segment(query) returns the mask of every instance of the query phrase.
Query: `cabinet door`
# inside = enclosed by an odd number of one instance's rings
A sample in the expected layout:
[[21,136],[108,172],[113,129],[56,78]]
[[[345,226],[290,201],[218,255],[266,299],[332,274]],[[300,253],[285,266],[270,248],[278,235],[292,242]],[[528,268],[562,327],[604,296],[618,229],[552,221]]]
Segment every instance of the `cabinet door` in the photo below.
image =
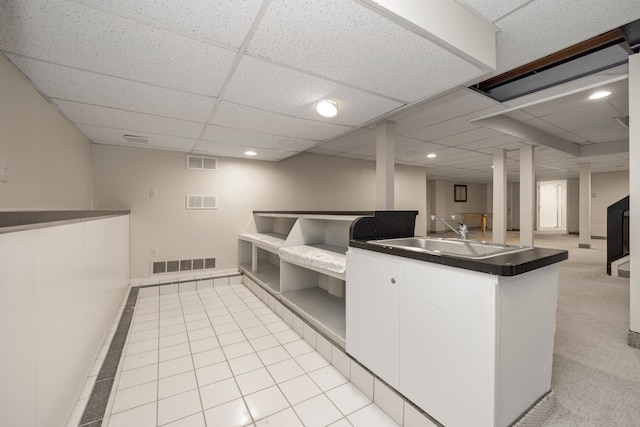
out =
[[401,283],[401,264],[393,260],[393,257],[350,248],[347,253],[346,310],[346,348],[348,353],[396,389],[399,381],[399,287]]
[[400,392],[444,425],[449,426],[493,426],[495,378],[495,289],[498,277],[430,263],[412,264],[406,263],[403,267],[403,285],[400,289]]

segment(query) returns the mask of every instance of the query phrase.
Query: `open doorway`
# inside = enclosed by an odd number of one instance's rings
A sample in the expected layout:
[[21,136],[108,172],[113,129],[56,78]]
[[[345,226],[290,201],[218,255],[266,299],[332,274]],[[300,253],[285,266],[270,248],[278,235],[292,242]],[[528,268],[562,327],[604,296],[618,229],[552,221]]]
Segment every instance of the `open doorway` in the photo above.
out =
[[567,180],[554,180],[552,181],[537,181],[537,188],[538,211],[537,220],[537,231],[566,232],[567,214],[566,204],[567,204]]

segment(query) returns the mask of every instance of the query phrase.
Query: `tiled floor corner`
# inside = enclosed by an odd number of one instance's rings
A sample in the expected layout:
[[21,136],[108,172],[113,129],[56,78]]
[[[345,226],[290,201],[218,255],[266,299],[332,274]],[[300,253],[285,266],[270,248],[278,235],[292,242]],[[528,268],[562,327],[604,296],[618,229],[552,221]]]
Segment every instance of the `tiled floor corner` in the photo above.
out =
[[323,337],[307,326],[278,302],[262,294],[266,303],[236,279],[226,282],[203,281],[141,289],[131,327],[103,424],[110,427],[135,426],[169,426],[173,427],[236,426],[395,426],[399,424],[383,412],[373,401],[374,382],[371,378],[371,393],[363,393],[347,379],[353,374],[357,377],[362,369]]

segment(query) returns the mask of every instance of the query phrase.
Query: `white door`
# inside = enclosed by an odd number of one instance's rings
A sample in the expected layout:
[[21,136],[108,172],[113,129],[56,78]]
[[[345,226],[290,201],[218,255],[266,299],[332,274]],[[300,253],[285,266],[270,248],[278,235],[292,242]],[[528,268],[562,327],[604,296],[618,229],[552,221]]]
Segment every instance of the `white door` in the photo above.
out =
[[541,231],[566,231],[566,180],[556,180],[554,181],[538,181],[537,185],[538,193],[538,214],[537,229]]

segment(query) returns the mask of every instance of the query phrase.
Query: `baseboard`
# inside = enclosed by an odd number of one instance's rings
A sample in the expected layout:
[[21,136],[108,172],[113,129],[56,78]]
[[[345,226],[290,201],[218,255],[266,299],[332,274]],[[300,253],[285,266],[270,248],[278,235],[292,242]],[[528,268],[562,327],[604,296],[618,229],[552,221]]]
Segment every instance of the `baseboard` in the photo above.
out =
[[633,331],[629,330],[628,333],[628,344],[632,347],[639,349],[640,349],[640,333],[638,332]]

